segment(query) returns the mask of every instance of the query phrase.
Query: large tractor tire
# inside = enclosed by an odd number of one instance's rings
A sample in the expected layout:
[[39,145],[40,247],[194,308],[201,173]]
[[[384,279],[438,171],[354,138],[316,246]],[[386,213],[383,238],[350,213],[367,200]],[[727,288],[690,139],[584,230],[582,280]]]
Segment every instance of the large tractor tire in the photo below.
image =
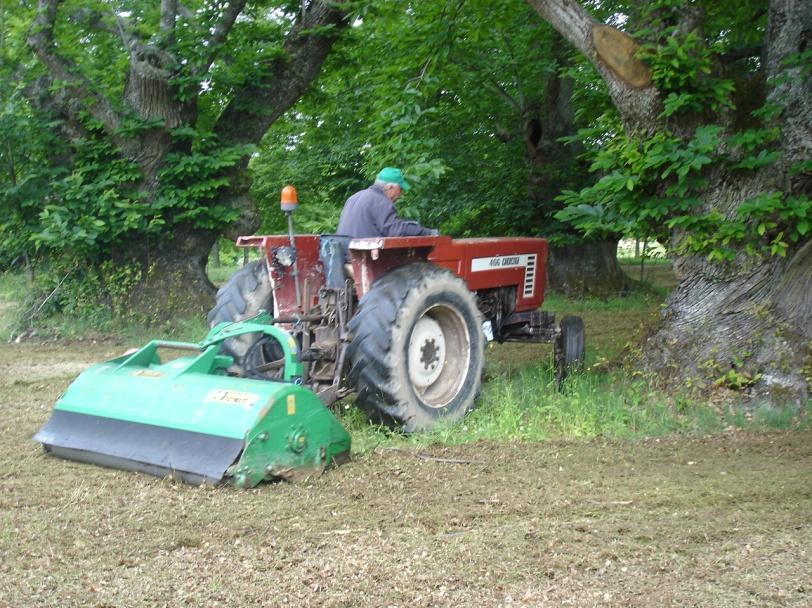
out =
[[356,404],[373,420],[410,432],[429,429],[441,420],[456,421],[472,409],[481,387],[485,340],[482,330],[482,319],[474,297],[463,281],[449,271],[430,264],[421,263],[399,267],[378,280],[361,300],[356,314],[349,324],[353,338],[348,350],[350,365],[348,380],[357,392]]
[[[264,310],[273,315],[273,293],[265,259],[260,259],[246,265],[234,273],[230,278],[217,292],[215,306],[208,314],[208,321],[210,328],[222,322],[236,322],[255,315]],[[244,335],[226,340],[221,347],[221,353],[232,356],[235,362],[228,370],[230,374],[262,379],[275,379],[280,375],[281,369],[270,364],[282,357],[282,350],[275,340],[262,334],[244,334]]]

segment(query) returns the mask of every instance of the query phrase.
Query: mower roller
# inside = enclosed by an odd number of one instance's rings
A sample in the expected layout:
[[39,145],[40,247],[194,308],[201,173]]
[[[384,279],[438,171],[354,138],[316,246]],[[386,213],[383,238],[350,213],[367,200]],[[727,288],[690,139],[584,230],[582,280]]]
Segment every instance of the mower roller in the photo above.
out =
[[[292,479],[318,475],[329,465],[349,456],[350,437],[333,415],[311,391],[300,386],[302,371],[297,344],[287,332],[272,325],[266,313],[244,321],[217,325],[200,344],[153,340],[139,350],[89,368],[74,381],[56,403],[52,416],[33,438],[59,457],[160,476],[171,476],[192,484],[230,482],[239,487],[253,487],[266,478]],[[225,375],[233,360],[219,353],[222,341],[248,333],[265,335],[276,342],[282,354],[280,381],[273,382]],[[162,362],[161,353],[191,353]]]

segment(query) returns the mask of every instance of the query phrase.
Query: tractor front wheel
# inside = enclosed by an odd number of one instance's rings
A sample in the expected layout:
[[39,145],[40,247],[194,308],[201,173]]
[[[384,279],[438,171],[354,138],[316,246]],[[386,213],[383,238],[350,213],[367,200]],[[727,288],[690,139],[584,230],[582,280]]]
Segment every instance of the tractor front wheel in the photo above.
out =
[[349,383],[355,387],[357,395],[356,403],[374,420],[411,432],[429,429],[441,420],[452,421],[460,419],[471,409],[480,390],[485,341],[482,331],[482,320],[473,295],[462,280],[449,271],[430,264],[412,264],[397,268],[378,280],[360,302],[358,311],[349,324],[353,338],[348,350],[350,362]]
[[560,322],[558,334],[554,345],[556,361],[556,376],[559,386],[570,372],[582,369],[585,358],[585,330],[583,320],[579,317],[571,315],[565,315]]

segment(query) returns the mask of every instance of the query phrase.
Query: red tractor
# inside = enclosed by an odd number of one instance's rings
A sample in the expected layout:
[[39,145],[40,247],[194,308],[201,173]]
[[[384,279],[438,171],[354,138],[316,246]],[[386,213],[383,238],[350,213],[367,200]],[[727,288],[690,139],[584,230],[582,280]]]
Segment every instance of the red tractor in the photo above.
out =
[[291,204],[282,208],[288,215],[288,235],[240,237],[239,246],[261,248],[263,258],[240,269],[218,292],[216,305],[207,317],[213,328],[201,342],[156,341],[85,370],[59,397],[51,417],[34,437],[47,451],[61,457],[162,476],[169,475],[193,483],[232,481],[238,487],[253,487],[264,479],[309,477],[349,458],[352,438],[325,406],[354,391],[357,404],[374,420],[408,431],[426,430],[441,420],[457,420],[472,408],[480,389],[486,340],[553,342],[558,378],[584,358],[584,333],[581,319],[566,315],[557,328],[552,315],[541,311],[546,277],[547,240],[528,238],[451,239],[445,236],[356,239],[337,236],[293,235]]
[[[295,206],[282,204],[288,218],[289,235],[239,237],[238,247],[258,247],[264,255],[236,272],[218,292],[216,304],[207,317],[211,326],[246,319],[265,311],[293,337],[304,368],[302,383],[316,393],[326,406],[355,391],[357,404],[372,420],[408,431],[426,430],[441,420],[456,420],[472,409],[481,387],[485,341],[552,342],[559,381],[569,368],[584,360],[584,327],[580,318],[567,315],[557,327],[554,315],[539,310],[545,296],[547,240],[538,238],[489,238],[455,239],[439,236],[354,239],[338,236],[294,235],[291,215]],[[279,380],[284,355],[278,343],[268,334],[246,334],[225,341],[222,351],[234,358],[229,373],[252,378]]]

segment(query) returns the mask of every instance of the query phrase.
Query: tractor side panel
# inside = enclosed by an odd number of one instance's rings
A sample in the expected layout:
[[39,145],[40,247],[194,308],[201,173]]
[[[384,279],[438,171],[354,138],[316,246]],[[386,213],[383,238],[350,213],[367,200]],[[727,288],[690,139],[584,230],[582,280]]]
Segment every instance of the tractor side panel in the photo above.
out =
[[303,304],[302,310],[297,306],[295,282],[293,273],[294,266],[286,267],[279,264],[272,254],[275,248],[291,245],[287,235],[269,236],[240,237],[237,242],[238,247],[259,247],[264,253],[269,266],[274,298],[273,317],[288,317],[295,314],[301,314],[317,305],[319,292],[325,281],[324,267],[319,255],[320,238],[316,235],[296,235],[295,240],[297,255],[295,267],[298,272]]
[[546,283],[546,270],[548,243],[546,239],[532,238],[477,238],[475,239],[460,239],[436,246],[429,256],[429,261],[443,267],[448,268],[465,280],[469,289],[475,291],[500,287],[517,286],[516,312],[538,309],[543,302]]
[[465,281],[471,291],[514,286],[517,291],[516,312],[534,310],[541,306],[544,298],[548,243],[546,239],[534,238],[481,238],[453,240],[446,236],[430,237],[402,237],[355,239],[349,245],[358,298],[362,297],[377,279],[395,267],[416,262],[426,261],[450,270]]

